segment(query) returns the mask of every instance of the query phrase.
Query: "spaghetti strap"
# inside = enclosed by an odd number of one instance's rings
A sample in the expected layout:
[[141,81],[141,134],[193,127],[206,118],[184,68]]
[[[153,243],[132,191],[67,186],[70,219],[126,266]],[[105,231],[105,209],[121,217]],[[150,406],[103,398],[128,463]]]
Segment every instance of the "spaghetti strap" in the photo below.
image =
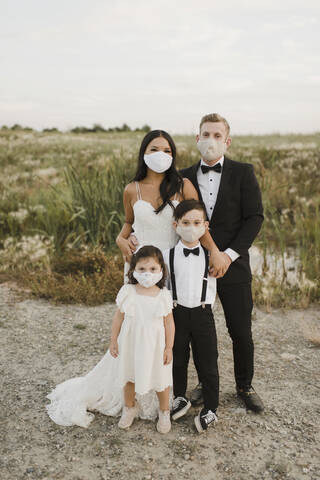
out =
[[179,190],[178,192],[176,192],[174,197],[174,201],[178,201],[178,195],[180,194]]
[[136,181],[135,183],[136,185],[137,194],[138,200],[142,200],[141,193],[140,189],[139,182]]

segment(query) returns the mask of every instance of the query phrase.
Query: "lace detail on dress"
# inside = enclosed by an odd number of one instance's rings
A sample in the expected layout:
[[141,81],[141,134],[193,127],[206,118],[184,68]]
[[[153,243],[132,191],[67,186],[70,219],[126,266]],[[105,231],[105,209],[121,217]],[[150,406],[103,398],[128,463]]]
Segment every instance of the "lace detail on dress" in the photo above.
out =
[[[135,235],[140,245],[152,245],[162,250],[170,249],[176,245],[179,239],[173,226],[174,217],[173,216],[173,209],[168,203],[162,211],[156,214],[153,205],[149,202],[142,199],[139,182],[136,182],[137,200],[133,206],[134,214],[134,223],[132,227]],[[124,268],[124,283],[128,283],[128,279],[127,275],[129,268],[129,264],[125,261]],[[174,198],[171,202],[175,208],[179,203],[177,199],[179,193],[176,193]]]
[[[173,226],[173,222],[174,220],[172,207],[168,204],[157,214],[152,204],[147,201],[142,199],[139,182],[136,182],[137,196],[138,199],[133,206],[134,214],[134,222],[133,227],[134,233],[138,240],[140,245],[154,245],[162,250],[174,247],[178,241],[178,237]],[[175,208],[178,205],[177,194],[176,194],[172,203]]]
[[[168,203],[157,215],[155,212],[152,204],[144,200],[141,199],[134,203],[134,220],[133,229],[140,245],[153,245],[163,250],[174,247],[178,241],[178,237],[173,226],[174,217],[173,216],[173,211],[170,205]],[[179,203],[176,199],[171,202],[175,207]]]

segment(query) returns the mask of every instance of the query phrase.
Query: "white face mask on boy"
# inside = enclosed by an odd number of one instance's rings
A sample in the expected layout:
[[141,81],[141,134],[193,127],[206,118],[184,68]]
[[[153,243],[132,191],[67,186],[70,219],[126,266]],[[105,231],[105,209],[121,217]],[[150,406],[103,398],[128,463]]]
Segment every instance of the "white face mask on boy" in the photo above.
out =
[[191,225],[189,226],[185,226],[177,225],[176,230],[177,234],[185,241],[190,243],[194,242],[203,236],[206,230],[204,225],[195,226]]
[[155,285],[161,280],[163,276],[163,272],[155,272],[157,273],[149,272],[137,272],[135,269],[133,272],[133,277],[137,280],[139,284],[146,288],[149,288]]
[[157,173],[162,173],[169,169],[172,163],[172,156],[162,151],[158,151],[150,154],[145,154],[144,156],[144,160],[147,166],[152,170]]

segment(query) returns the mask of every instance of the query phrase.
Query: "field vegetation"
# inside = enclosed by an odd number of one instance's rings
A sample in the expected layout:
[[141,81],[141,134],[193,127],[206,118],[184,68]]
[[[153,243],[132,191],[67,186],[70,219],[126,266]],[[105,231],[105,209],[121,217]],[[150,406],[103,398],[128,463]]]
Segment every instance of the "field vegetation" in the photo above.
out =
[[[122,259],[115,244],[115,238],[124,220],[122,201],[123,188],[134,175],[139,147],[146,130],[133,131],[129,130],[115,131],[96,130],[62,133],[53,128],[42,132],[19,128],[1,128],[0,136],[0,279],[11,279],[27,287],[36,295],[57,301],[83,303],[91,305],[113,300],[122,282]],[[305,135],[235,136],[229,154],[230,158],[253,164],[262,190],[265,213],[265,222],[253,249],[255,261],[254,292],[256,303],[266,307],[305,307],[320,300],[320,134]],[[185,167],[197,161],[198,155],[193,136],[174,136],[178,151],[178,167]]]

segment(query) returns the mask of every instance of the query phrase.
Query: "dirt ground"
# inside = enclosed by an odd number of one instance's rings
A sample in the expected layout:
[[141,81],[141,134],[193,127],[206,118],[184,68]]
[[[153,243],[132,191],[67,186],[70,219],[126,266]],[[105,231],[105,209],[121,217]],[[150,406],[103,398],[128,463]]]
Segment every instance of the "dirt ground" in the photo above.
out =
[[[235,395],[231,344],[219,304],[215,310],[219,342],[219,365],[221,378],[219,420],[218,425],[200,436],[195,430],[192,420],[197,410],[191,409],[185,417],[175,424],[167,436],[158,435],[152,422],[136,420],[129,431],[120,431],[117,426],[117,419],[97,414],[89,429],[56,426],[48,417],[45,410],[46,394],[58,383],[73,376],[84,374],[96,364],[107,348],[111,319],[115,308],[113,304],[91,307],[63,305],[56,306],[44,301],[19,297],[7,284],[1,284],[0,289],[1,380],[1,443],[0,480],[30,479],[102,480],[113,479],[144,479],[259,480],[265,479],[320,480],[320,437],[319,433],[320,393],[319,377],[320,367],[320,350],[305,339],[301,327],[307,322],[320,326],[320,310],[255,312],[253,328],[255,343],[255,373],[254,386],[265,402],[266,411],[259,415],[247,412]],[[190,367],[190,390],[196,383],[195,371]]]

